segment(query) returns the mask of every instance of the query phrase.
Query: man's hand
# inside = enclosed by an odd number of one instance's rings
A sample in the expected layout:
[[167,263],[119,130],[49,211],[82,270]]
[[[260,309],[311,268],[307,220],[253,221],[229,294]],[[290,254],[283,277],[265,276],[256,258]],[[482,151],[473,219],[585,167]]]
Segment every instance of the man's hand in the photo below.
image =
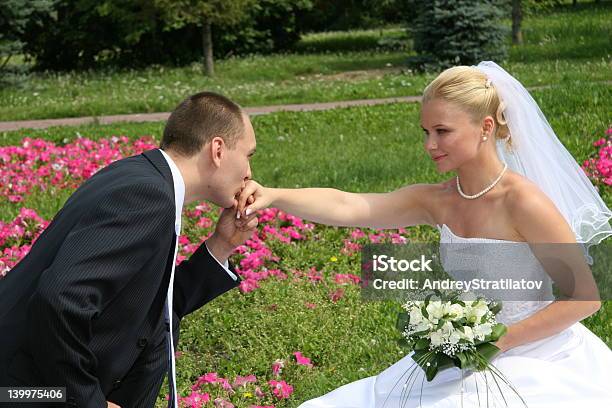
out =
[[120,406],[108,401],[107,402],[107,408],[121,408]]
[[274,200],[273,189],[265,188],[258,183],[252,180],[248,180],[238,199],[237,206],[240,218],[249,216],[258,210],[266,208],[271,205]]
[[214,234],[205,242],[208,248],[215,258],[221,262],[225,262],[237,246],[242,245],[245,241],[251,237],[258,224],[258,220],[255,212],[246,217],[236,218],[236,207],[224,209],[219,219]]

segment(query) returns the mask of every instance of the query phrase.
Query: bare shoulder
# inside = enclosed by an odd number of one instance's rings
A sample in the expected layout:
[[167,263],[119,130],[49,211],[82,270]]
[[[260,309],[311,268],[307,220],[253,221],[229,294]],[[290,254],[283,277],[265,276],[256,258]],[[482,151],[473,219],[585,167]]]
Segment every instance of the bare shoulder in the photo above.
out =
[[444,197],[449,195],[453,190],[452,180],[439,183],[429,184],[415,184],[403,187],[397,191],[403,194],[409,194],[424,204],[439,203]]
[[513,173],[507,183],[506,203],[514,228],[529,242],[566,242],[574,240],[574,235],[562,214],[551,199],[533,182],[520,175]]
[[454,188],[453,179],[445,182],[429,184],[416,184],[405,187],[397,191],[402,197],[403,206],[414,208],[420,208],[422,223],[435,226],[436,222],[449,206]]

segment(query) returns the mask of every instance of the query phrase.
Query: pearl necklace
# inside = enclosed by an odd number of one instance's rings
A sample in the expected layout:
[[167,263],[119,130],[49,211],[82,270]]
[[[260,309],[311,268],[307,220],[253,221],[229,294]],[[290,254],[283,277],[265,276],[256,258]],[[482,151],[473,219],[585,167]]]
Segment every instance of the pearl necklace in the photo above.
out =
[[476,194],[472,195],[468,195],[463,192],[460,185],[459,176],[456,177],[456,181],[457,189],[459,193],[463,198],[468,199],[474,199],[478,198],[486,193],[492,189],[501,179],[505,172],[508,166],[505,162],[504,167],[498,177],[487,187],[483,190]]

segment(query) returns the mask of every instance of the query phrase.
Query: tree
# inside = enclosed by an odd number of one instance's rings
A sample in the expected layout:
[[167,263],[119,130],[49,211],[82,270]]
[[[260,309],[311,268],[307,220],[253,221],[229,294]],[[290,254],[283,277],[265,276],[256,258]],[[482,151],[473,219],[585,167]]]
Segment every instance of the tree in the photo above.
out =
[[484,60],[504,60],[507,51],[505,46],[507,31],[501,21],[508,11],[506,0],[483,0],[476,2],[469,0],[411,0],[414,18],[410,20],[409,31],[413,34],[414,46],[417,56],[409,58],[408,63],[417,70],[439,70],[455,65],[472,65]]
[[254,2],[254,0],[155,0],[155,4],[162,12],[166,19],[167,27],[171,29],[178,29],[188,25],[195,25],[201,29],[202,42],[204,61],[204,70],[207,76],[214,76],[213,48],[212,33],[214,27],[226,27],[240,22],[247,14],[247,10]]
[[47,13],[52,10],[53,0],[2,0],[0,3],[0,69],[3,69],[13,55],[21,53],[24,45],[23,37],[27,26],[31,19],[39,13]]
[[514,45],[522,44],[523,42],[521,27],[522,23],[522,17],[523,17],[521,0],[512,0],[512,40]]

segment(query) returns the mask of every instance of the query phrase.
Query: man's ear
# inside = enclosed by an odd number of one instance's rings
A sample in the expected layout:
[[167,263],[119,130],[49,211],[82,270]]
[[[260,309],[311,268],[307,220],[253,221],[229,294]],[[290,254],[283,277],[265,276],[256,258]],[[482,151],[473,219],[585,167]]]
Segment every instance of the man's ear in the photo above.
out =
[[210,148],[211,160],[216,167],[220,167],[220,163],[224,156],[226,147],[224,140],[220,137],[215,137],[211,140],[209,150]]

